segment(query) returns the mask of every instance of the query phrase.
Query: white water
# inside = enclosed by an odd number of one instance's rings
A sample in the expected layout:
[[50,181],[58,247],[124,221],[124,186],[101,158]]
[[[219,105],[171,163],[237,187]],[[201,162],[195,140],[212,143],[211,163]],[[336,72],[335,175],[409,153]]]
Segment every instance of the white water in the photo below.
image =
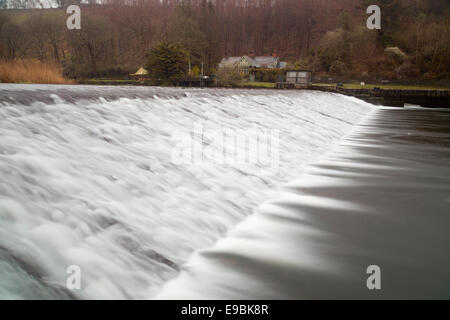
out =
[[[28,86],[0,85],[0,128],[0,298],[150,298],[155,296],[166,282],[176,276],[180,268],[196,250],[211,247],[239,222],[249,216],[257,206],[269,198],[275,197],[283,184],[298,177],[306,164],[315,160],[332,146],[372,109],[368,104],[353,98],[328,93],[259,91],[162,89],[59,86]],[[263,130],[280,130],[280,168],[266,168],[263,172],[259,166],[220,165],[212,163],[177,165],[171,162],[171,152],[178,142],[175,134],[190,131],[196,122],[215,130],[247,128],[256,125]],[[82,271],[82,291],[65,290],[66,268],[70,265],[79,265]],[[54,99],[53,104],[42,98],[30,103],[11,102],[13,95],[33,98],[38,88],[39,96]],[[106,96],[112,91],[121,99],[106,100],[98,97]],[[78,96],[73,102],[65,96]]]

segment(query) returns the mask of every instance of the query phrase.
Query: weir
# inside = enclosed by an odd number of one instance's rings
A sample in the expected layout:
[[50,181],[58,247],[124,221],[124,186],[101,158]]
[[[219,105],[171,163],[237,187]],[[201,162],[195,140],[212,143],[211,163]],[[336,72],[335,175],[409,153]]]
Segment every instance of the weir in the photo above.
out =
[[[194,254],[176,279],[168,283],[157,298],[168,299],[370,299],[448,299],[450,295],[448,288],[450,281],[450,213],[450,112],[441,110],[405,109],[391,109],[381,108],[372,114],[319,162],[311,166],[299,179],[288,184],[283,195],[260,206],[253,215],[240,224],[214,247]],[[381,272],[381,290],[369,290],[367,268],[376,265]]]
[[384,89],[377,88],[369,89],[353,89],[338,87],[333,87],[331,86],[327,87],[323,86],[311,85],[304,89],[320,91],[333,92],[355,97],[376,105],[383,106],[403,107],[407,104],[419,105],[426,108],[450,108],[450,90],[406,90]]
[[[99,298],[134,299],[154,297],[168,280],[173,278],[195,250],[211,247],[238,223],[245,219],[264,201],[277,195],[282,185],[301,175],[305,165],[314,161],[335,144],[374,107],[355,98],[320,92],[292,91],[279,94],[272,90],[227,90],[133,87],[30,85],[2,85],[0,92],[0,259],[0,298],[44,299],[51,298]],[[172,152],[196,143],[190,138],[200,126],[205,137],[208,149],[221,150],[220,139],[210,139],[215,133],[234,132],[255,128],[264,133],[278,132],[279,142],[272,144],[278,152],[260,152],[257,161],[222,164],[214,158],[173,159]],[[81,290],[66,290],[67,268],[74,265],[81,269]],[[235,159],[235,155],[247,154],[252,144],[244,144],[249,149],[223,149],[225,159]]]

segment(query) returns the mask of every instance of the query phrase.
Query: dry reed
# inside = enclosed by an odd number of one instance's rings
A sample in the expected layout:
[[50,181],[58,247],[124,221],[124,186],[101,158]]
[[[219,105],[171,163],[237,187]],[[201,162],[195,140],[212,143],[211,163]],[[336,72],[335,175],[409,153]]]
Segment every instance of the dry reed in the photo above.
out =
[[63,77],[61,67],[54,64],[29,59],[21,60],[10,60],[0,59],[0,82],[15,83],[34,83],[57,84],[67,84],[74,83],[74,81]]

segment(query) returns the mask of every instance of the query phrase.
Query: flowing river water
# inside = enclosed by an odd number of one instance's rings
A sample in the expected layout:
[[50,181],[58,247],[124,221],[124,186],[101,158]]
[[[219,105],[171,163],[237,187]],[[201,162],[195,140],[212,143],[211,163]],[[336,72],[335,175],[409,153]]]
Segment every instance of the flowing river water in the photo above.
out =
[[310,165],[300,177],[286,185],[279,196],[260,205],[253,215],[239,224],[224,238],[219,240],[213,247],[195,252],[176,279],[168,282],[157,297],[161,299],[405,299],[450,299],[450,110],[430,110],[412,107],[404,109],[380,108],[373,112],[342,139],[338,146]]
[[[314,267],[319,275],[330,266],[310,249],[302,252],[302,259],[292,259],[289,255],[312,243],[304,236],[305,243],[286,241],[284,248],[296,247],[294,251],[278,250],[270,240],[274,232],[286,235],[285,241],[293,230],[259,218],[262,204],[268,200],[284,197],[283,186],[304,176],[307,165],[322,159],[365,118],[373,116],[377,108],[357,99],[330,93],[303,91],[235,90],[88,86],[16,85],[1,84],[0,93],[0,298],[87,299],[100,298],[127,299],[176,297],[176,292],[185,294],[184,298],[204,296],[190,290],[202,274],[227,272],[225,265],[199,261],[205,250],[224,243],[254,252],[276,249],[258,272],[275,270],[280,263],[294,274],[302,266]],[[173,158],[174,152],[189,145],[193,132],[199,128],[207,132],[231,132],[237,135],[251,135],[251,129],[265,133],[276,134],[276,152],[271,155],[266,152],[256,162],[219,161],[215,158],[203,158],[199,161],[182,161]],[[242,280],[240,276],[222,279],[226,283],[203,286],[216,297],[256,298],[264,287],[264,279],[248,277],[247,290],[239,292],[226,290],[227,284]],[[73,291],[66,288],[67,268],[72,265],[79,266],[82,273],[82,289]],[[353,211],[359,209],[347,201],[312,197],[310,203],[323,203],[322,207]],[[251,247],[228,238],[243,230],[254,230],[243,238],[253,241]],[[302,298],[303,294],[282,294],[275,290],[261,297],[279,298],[286,297]],[[222,150],[218,139],[200,141],[209,147]],[[225,149],[222,155],[233,160],[237,148]],[[324,232],[311,226],[305,233],[319,237]],[[233,255],[228,252],[221,261],[233,263]],[[250,145],[242,144],[243,153],[252,153]],[[191,270],[192,281],[183,270]]]
[[[0,298],[153,298],[168,280],[173,279],[194,251],[212,246],[238,223],[250,216],[261,203],[277,195],[282,185],[301,175],[306,164],[315,160],[332,147],[362,118],[373,110],[372,106],[356,99],[327,93],[305,92],[277,92],[265,90],[215,90],[155,88],[34,85],[2,85],[0,91]],[[221,163],[209,160],[186,163],[173,161],[172,153],[198,125],[212,132],[248,128],[277,133],[279,139],[277,163]],[[66,290],[67,267],[71,265],[79,266],[82,272],[82,289],[77,291]]]

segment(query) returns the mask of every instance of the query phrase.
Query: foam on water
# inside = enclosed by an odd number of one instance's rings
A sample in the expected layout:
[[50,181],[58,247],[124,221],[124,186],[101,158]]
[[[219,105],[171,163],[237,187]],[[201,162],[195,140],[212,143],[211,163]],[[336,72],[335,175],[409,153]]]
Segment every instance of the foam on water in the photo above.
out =
[[[373,108],[358,99],[332,94],[313,92],[279,92],[263,90],[208,90],[121,88],[63,86],[38,86],[39,98],[33,96],[36,86],[1,85],[0,118],[0,298],[148,298],[156,295],[164,283],[175,276],[194,251],[212,246],[239,222],[248,217],[259,204],[277,195],[280,186],[300,175],[305,165],[316,159],[333,145]],[[196,122],[212,130],[239,129],[255,126],[265,130],[280,130],[279,167],[261,168],[257,166],[223,165],[208,162],[197,164],[176,164],[171,161],[171,153],[179,142],[176,133],[191,131]],[[68,265],[79,265],[82,271],[82,290],[72,292],[65,289]],[[29,97],[27,103],[13,97]],[[113,89],[115,97],[110,99],[106,98]]]

